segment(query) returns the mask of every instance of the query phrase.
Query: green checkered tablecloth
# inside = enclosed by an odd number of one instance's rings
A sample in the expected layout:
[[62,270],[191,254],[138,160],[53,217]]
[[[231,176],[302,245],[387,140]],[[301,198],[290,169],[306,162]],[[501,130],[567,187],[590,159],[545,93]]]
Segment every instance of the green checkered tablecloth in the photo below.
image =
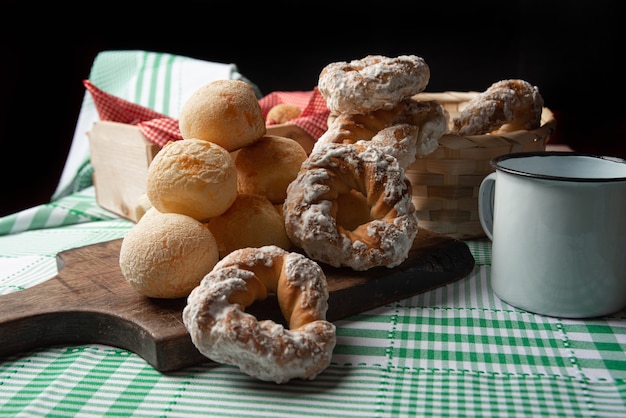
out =
[[[236,367],[209,362],[165,374],[157,371],[138,355],[123,349],[96,344],[47,347],[0,358],[0,417],[40,417],[144,416],[149,417],[214,416],[346,416],[371,417],[404,416],[555,417],[626,417],[626,312],[591,320],[569,320],[540,316],[509,307],[494,296],[489,287],[491,255],[490,241],[476,240],[467,243],[477,263],[473,271],[466,277],[448,285],[337,321],[337,343],[330,366],[312,381],[293,380],[281,385],[257,380],[240,372]],[[96,205],[86,133],[98,116],[90,97],[86,94],[67,163],[53,201],[0,219],[0,301],[57,275],[56,256],[58,252],[124,237],[133,225]],[[141,51],[106,51],[96,58],[89,78],[99,87],[114,95],[175,117],[186,97],[201,84],[214,77],[242,78],[235,66],[203,62],[184,57]]]
[[[313,381],[294,380],[282,385],[252,379],[234,367],[209,362],[163,375],[136,354],[114,347],[92,344],[44,348],[0,358],[0,417],[58,416],[135,416],[158,417],[197,416],[383,416],[431,416],[626,417],[626,312],[590,320],[567,320],[537,315],[512,308],[498,300],[490,290],[490,243],[484,240],[467,241],[477,263],[470,275],[446,286],[337,321],[337,343],[331,365]],[[55,256],[60,251],[123,237],[133,224],[97,207],[92,186],[46,205],[0,219],[0,295],[11,294],[45,281],[57,273]]]

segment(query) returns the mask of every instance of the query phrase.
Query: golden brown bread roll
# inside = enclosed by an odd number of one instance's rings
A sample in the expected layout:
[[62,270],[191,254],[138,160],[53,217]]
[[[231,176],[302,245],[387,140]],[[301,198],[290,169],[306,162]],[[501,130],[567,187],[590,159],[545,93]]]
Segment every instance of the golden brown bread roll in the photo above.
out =
[[266,127],[261,108],[251,86],[240,80],[216,80],[205,85],[196,90],[184,104],[179,117],[179,126],[182,137],[186,139],[193,138],[206,140],[217,144],[229,151],[233,151],[254,141],[266,133]]
[[238,193],[252,193],[264,195],[274,204],[282,203],[286,197],[286,190],[289,183],[295,179],[303,161],[307,158],[307,154],[303,147],[293,139],[270,135],[266,135],[253,143],[240,149],[235,156],[235,165],[237,170]]
[[227,211],[220,215],[211,219],[208,223],[208,227],[216,238],[220,259],[235,250],[247,247],[260,247],[266,245],[275,245],[286,250],[291,247],[291,242],[286,234],[283,217],[272,203],[264,196],[256,194],[238,194],[236,200]]
[[136,223],[152,208],[152,205],[148,198],[146,193],[144,191],[138,198],[135,205],[134,210],[134,219]]
[[175,213],[161,213],[152,208],[147,213],[123,238],[119,258],[119,263],[122,273],[131,286],[142,295],[153,298],[179,298],[188,296],[191,292],[212,269],[218,261],[218,248],[214,236],[204,224],[188,216]]
[[200,221],[205,221],[226,211],[235,200],[237,193],[237,172],[231,155],[222,147],[214,143],[198,139],[186,139],[167,143],[157,154],[149,166],[146,182],[146,194],[151,204],[160,211],[184,214]]
[[279,103],[271,108],[268,112],[266,119],[266,124],[282,124],[294,119],[301,115],[301,109],[294,105],[286,103]]

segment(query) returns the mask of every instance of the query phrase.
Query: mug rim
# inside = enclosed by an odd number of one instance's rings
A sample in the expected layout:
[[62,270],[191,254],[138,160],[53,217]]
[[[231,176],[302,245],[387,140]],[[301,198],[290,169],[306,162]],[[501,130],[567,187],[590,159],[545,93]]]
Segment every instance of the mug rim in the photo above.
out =
[[533,157],[557,157],[572,156],[585,157],[626,164],[626,160],[620,157],[604,156],[573,151],[530,151],[526,152],[518,152],[505,154],[495,157],[490,160],[490,165],[496,170],[502,171],[511,174],[527,177],[554,180],[577,182],[592,182],[596,183],[605,182],[609,182],[626,181],[626,176],[620,177],[604,177],[598,178],[563,176],[535,173],[531,173],[507,167],[500,166],[500,163],[507,160],[520,158]]

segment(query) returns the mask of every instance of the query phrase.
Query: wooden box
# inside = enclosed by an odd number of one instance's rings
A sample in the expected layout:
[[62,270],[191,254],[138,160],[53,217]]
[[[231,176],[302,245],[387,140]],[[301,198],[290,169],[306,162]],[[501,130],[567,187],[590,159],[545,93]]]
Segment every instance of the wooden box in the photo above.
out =
[[[96,201],[103,208],[136,223],[150,205],[145,197],[146,183],[148,168],[153,159],[160,149],[158,145],[148,141],[139,128],[133,125],[107,121],[97,121],[87,134],[89,139],[91,163],[94,169],[94,176],[93,180],[96,193]],[[313,146],[314,140],[307,132],[295,125],[282,124],[267,127],[266,135],[274,135],[286,137],[293,139],[300,143],[308,154]]]
[[89,139],[91,163],[94,169],[94,176],[93,180],[96,193],[96,201],[101,207],[130,220],[136,222],[143,213],[141,202],[145,193],[148,168],[153,158],[161,150],[159,146],[147,140],[137,126],[107,121],[97,121],[87,135]]

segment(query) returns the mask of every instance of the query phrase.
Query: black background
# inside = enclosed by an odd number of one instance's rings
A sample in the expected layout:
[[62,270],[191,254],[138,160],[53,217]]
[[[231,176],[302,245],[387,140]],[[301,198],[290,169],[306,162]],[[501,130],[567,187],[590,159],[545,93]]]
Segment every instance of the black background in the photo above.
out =
[[329,62],[355,59],[370,54],[398,55],[411,53],[425,58],[432,74],[426,91],[483,90],[499,79],[522,78],[538,86],[546,104],[557,115],[558,127],[553,142],[566,143],[579,151],[626,157],[626,124],[624,74],[620,56],[624,54],[623,15],[619,1],[537,1],[533,0],[462,2],[347,1],[342,3],[277,1],[258,4],[179,0],[164,4],[160,2],[94,2],[64,6],[37,2],[6,0],[2,2],[0,90],[0,216],[49,201],[57,185],[69,150],[84,93],[82,80],[88,78],[94,58],[102,50],[133,49],[172,53],[210,61],[236,64],[239,72],[258,85],[264,95],[274,91],[311,90],[317,83],[319,72]]

